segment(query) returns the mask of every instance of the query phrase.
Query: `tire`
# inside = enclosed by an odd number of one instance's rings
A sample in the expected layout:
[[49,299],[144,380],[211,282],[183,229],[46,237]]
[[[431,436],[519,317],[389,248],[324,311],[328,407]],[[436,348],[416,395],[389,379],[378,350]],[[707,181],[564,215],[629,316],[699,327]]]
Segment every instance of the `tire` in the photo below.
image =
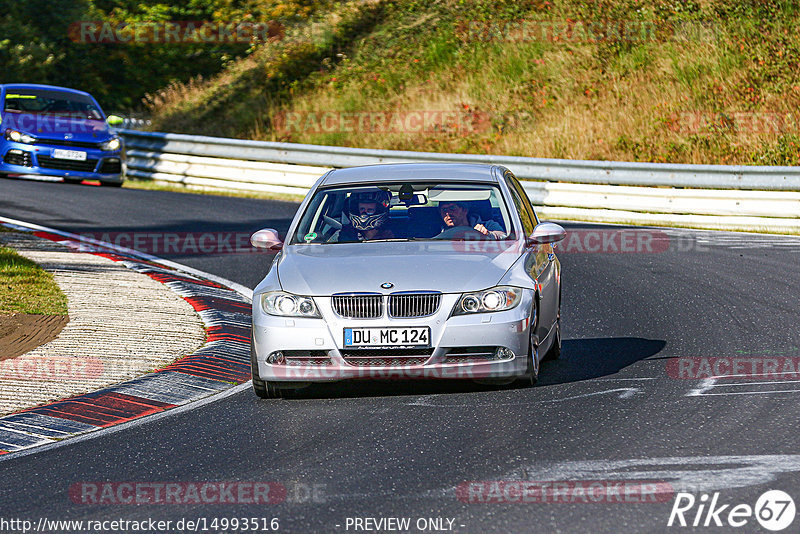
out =
[[251,333],[251,371],[252,387],[256,396],[263,399],[281,398],[283,397],[282,393],[288,390],[283,390],[276,388],[271,384],[261,379],[258,373],[258,369],[257,362],[253,345],[254,341]]
[[63,178],[63,181],[65,184],[78,185],[82,183],[83,179],[77,178]]
[[536,310],[535,305],[531,315],[535,317],[531,322],[529,340],[529,348],[527,356],[527,369],[525,377],[520,379],[520,383],[524,386],[534,387],[538,381],[538,377],[540,365],[539,354],[539,340],[536,331],[536,323],[538,319],[536,315]]
[[104,187],[111,187],[118,188],[122,186],[122,182],[106,182],[100,181],[100,185]]
[[561,326],[561,293],[559,290],[559,301],[557,315],[557,319],[554,332],[555,338],[552,345],[548,351],[543,357],[543,361],[549,361],[556,360],[560,357],[562,345]]

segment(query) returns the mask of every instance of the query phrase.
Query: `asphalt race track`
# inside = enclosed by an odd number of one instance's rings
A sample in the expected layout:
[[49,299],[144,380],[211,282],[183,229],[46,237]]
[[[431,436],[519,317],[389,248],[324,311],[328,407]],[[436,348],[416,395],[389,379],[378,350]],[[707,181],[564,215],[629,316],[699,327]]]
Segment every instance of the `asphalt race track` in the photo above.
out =
[[[0,463],[0,515],[6,518],[80,520],[125,519],[278,518],[281,532],[356,532],[354,518],[410,518],[412,533],[451,527],[454,532],[682,532],[691,528],[666,527],[676,495],[670,493],[654,502],[636,502],[636,498],[588,500],[551,497],[548,502],[478,502],[482,497],[461,491],[473,481],[650,481],[696,495],[719,493],[719,504],[754,504],[769,489],[783,490],[800,502],[800,374],[777,379],[761,376],[715,379],[680,378],[681,365],[773,358],[785,365],[800,361],[799,238],[674,230],[638,229],[565,223],[570,235],[558,254],[563,264],[563,355],[559,361],[544,363],[536,388],[493,388],[481,385],[398,381],[345,383],[317,388],[301,399],[260,401],[248,390],[210,404],[117,432]],[[82,186],[0,179],[0,215],[77,233],[114,234],[186,232],[247,235],[264,226],[286,230],[297,205],[286,202]],[[201,482],[252,481],[281,483],[288,491],[285,501],[275,504],[82,504],[69,497],[70,486],[85,482]],[[254,287],[267,270],[272,256],[253,253],[165,253],[155,249],[154,254]],[[752,516],[739,532],[765,532]],[[621,242],[622,229],[644,238]],[[697,530],[729,531],[729,526]],[[693,522],[697,507],[685,514]],[[798,518],[787,531],[797,532]]]

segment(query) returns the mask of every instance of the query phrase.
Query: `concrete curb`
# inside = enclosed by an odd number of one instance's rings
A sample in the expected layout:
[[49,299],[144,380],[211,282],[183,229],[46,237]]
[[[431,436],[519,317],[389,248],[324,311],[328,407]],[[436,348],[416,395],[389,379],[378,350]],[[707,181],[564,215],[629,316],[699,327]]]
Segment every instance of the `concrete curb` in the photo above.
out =
[[50,272],[68,300],[69,320],[56,338],[17,357],[0,362],[0,417],[54,401],[90,392],[132,379],[174,362],[177,357],[192,353],[205,343],[206,333],[200,317],[186,300],[156,280],[128,268],[122,263],[94,254],[79,252],[67,246],[27,233],[5,233],[0,233],[0,244],[10,247]]
[[189,303],[199,315],[206,328],[206,342],[197,351],[149,374],[92,392],[29,409],[0,418],[0,456],[57,442],[66,438],[107,428],[198,401],[250,380],[250,300],[239,285],[236,291],[211,275],[207,277],[192,269],[182,269],[176,264],[96,241],[88,243],[71,234],[6,219],[0,223],[57,242],[73,249],[102,256],[162,283]]

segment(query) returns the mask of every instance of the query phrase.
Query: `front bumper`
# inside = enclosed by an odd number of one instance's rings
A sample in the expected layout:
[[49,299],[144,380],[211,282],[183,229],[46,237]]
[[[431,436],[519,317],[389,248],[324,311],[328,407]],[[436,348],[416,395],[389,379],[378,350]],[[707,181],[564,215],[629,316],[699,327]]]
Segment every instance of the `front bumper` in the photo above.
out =
[[[522,377],[526,374],[533,292],[526,290],[519,305],[508,311],[449,317],[460,295],[446,294],[436,314],[425,318],[397,319],[384,316],[380,319],[356,320],[339,317],[333,311],[330,298],[314,297],[323,319],[293,318],[271,316],[261,311],[259,294],[253,300],[253,353],[259,376],[262,380],[280,382],[327,382],[350,379],[470,379]],[[415,327],[430,326],[431,346],[427,349],[404,349],[404,357],[391,358],[399,352],[395,349],[348,349],[344,347],[344,328],[399,327]],[[267,358],[277,352],[286,355],[285,362],[277,364],[267,363]],[[347,357],[354,354],[368,354],[373,357],[357,360]],[[502,357],[486,358],[498,348],[503,348]],[[298,358],[291,358],[296,354],[303,354]]]
[[[29,174],[87,180],[98,180],[102,182],[123,183],[122,170],[124,158],[122,149],[111,152],[103,151],[98,149],[64,146],[51,146],[44,144],[27,144],[4,140],[0,144],[0,173],[9,174]],[[56,149],[76,150],[86,153],[86,161],[77,161],[54,158],[52,152]]]

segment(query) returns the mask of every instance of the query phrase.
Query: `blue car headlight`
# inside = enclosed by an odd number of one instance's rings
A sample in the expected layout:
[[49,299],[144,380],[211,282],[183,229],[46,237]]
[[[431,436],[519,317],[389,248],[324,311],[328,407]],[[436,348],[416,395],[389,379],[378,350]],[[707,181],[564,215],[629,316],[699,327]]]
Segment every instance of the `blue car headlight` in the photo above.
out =
[[119,149],[121,145],[119,138],[115,137],[108,140],[101,145],[101,150],[106,151],[115,151]]
[[322,318],[312,298],[304,296],[300,296],[280,291],[274,291],[262,294],[261,299],[261,305],[264,312],[270,315],[279,316],[301,317],[312,318]]
[[521,288],[506,286],[498,286],[482,291],[463,294],[457,303],[452,313],[453,316],[480,313],[488,313],[508,310],[514,308],[521,302],[522,292]]
[[5,138],[10,141],[23,143],[28,144],[32,144],[36,142],[36,138],[28,134],[15,130],[8,128],[5,132]]

